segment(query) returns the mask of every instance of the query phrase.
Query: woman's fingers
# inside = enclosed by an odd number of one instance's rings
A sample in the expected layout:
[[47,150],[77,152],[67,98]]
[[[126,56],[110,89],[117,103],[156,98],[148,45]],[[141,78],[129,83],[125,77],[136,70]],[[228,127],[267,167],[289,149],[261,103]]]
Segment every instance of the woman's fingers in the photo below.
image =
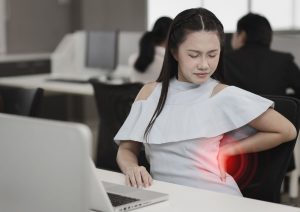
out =
[[142,179],[144,186],[145,187],[149,187],[152,183],[152,178],[148,172],[145,167],[142,167],[141,173]]
[[127,185],[135,187],[147,187],[151,185],[152,183],[152,178],[146,169],[142,166],[134,166],[136,167],[131,167],[127,169],[126,174],[126,179],[125,177],[126,182],[126,186]]
[[222,182],[225,182],[226,180],[226,156],[225,158],[221,151],[220,150],[218,157],[218,164],[220,172],[220,178]]
[[221,181],[224,182],[226,181],[226,170],[224,166],[224,164],[219,163],[220,177]]
[[136,187],[141,188],[139,187],[143,187],[143,185],[141,173],[142,172],[141,167],[137,167],[139,168],[134,169],[134,174],[136,183]]
[[135,187],[137,187],[137,183],[135,177],[134,170],[132,169],[130,170],[129,170],[127,174],[129,179],[129,185]]

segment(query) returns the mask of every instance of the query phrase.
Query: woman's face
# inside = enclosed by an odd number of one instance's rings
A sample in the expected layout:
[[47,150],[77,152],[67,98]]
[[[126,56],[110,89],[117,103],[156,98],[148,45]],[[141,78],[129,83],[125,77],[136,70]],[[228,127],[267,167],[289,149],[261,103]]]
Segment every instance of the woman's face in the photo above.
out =
[[178,61],[178,80],[182,81],[189,82],[196,84],[200,84],[208,80],[215,71],[217,67],[219,60],[221,48],[220,43],[217,32],[213,31],[196,31],[187,34],[185,40],[179,46],[176,52],[173,53],[174,58]]

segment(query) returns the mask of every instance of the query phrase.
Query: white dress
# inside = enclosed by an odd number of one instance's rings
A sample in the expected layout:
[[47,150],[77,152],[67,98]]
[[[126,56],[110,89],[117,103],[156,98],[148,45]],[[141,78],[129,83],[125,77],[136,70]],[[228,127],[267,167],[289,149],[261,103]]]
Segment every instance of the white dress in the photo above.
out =
[[135,71],[134,64],[138,55],[136,54],[131,55],[128,60],[128,63],[131,68],[130,79],[131,82],[139,82],[144,83],[156,81],[161,71],[164,57],[165,52],[165,48],[158,46],[156,46],[155,49],[155,53],[154,58],[152,62],[147,68],[145,72],[141,73],[136,70]]
[[171,81],[165,106],[155,122],[150,132],[146,141],[144,137],[145,130],[156,108],[161,89],[161,83],[158,83],[156,87],[147,100],[140,100],[133,103],[131,111],[126,120],[114,139],[118,143],[122,140],[131,140],[144,143],[146,155],[151,167],[150,173],[154,179],[194,187],[241,196],[242,195],[236,183],[232,177],[227,174],[225,183],[220,180],[220,172],[217,159],[220,143],[224,133],[234,130],[246,125],[252,120],[260,115],[273,105],[272,101],[233,86],[228,86],[212,97],[211,96],[213,89],[218,83],[216,80],[211,79],[200,85],[196,85],[176,80]]

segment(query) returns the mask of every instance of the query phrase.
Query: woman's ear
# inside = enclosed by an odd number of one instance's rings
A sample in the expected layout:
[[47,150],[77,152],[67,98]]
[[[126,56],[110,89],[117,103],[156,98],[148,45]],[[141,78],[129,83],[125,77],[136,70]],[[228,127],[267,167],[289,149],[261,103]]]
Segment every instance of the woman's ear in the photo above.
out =
[[171,49],[170,51],[173,57],[177,62],[178,60],[178,51],[174,49]]

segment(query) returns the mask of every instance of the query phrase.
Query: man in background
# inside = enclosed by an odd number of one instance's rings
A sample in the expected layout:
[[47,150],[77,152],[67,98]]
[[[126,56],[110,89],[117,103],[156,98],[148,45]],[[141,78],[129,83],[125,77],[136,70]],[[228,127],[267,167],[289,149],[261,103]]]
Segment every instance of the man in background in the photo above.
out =
[[299,67],[295,64],[293,56],[290,54],[271,50],[270,47],[273,34],[271,26],[268,20],[259,14],[249,13],[240,19],[237,24],[237,30],[233,35],[231,42],[232,47],[234,50],[225,54],[224,66],[224,74],[225,82],[258,94],[277,95],[287,95],[287,88],[292,88],[293,96],[300,98],[300,72]]

